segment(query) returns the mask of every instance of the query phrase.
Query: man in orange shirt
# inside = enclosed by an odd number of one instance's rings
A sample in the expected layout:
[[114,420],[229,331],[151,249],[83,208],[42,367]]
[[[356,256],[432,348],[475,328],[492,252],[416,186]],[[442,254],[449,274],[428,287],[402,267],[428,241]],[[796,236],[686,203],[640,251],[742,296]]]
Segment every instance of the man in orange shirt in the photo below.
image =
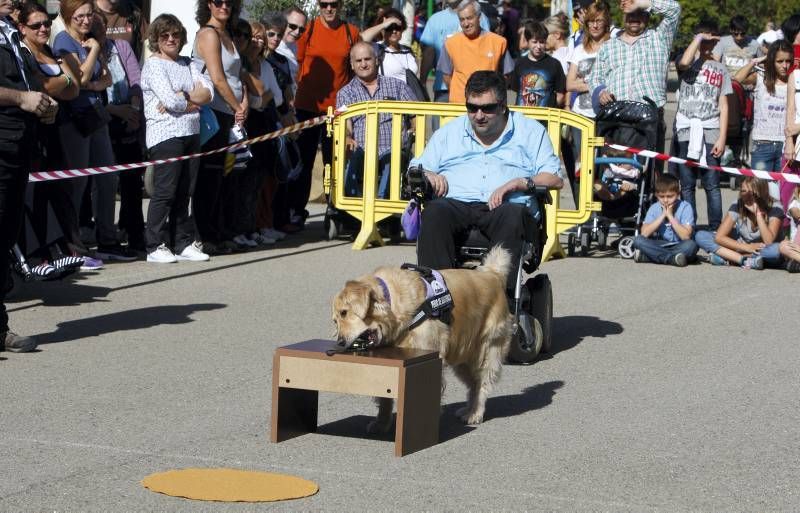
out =
[[473,72],[483,70],[499,72],[506,76],[513,70],[514,64],[507,50],[507,40],[501,36],[481,29],[480,22],[481,8],[477,0],[463,0],[456,9],[462,31],[449,37],[445,42],[437,67],[442,72],[444,81],[450,92],[449,99],[450,103],[465,103],[465,86],[468,78]]
[[[328,108],[336,106],[336,92],[351,79],[349,59],[350,48],[361,38],[358,28],[340,19],[341,0],[318,1],[320,16],[311,21],[297,43],[298,77],[298,87],[294,103],[297,120],[303,121],[325,114]],[[297,180],[289,183],[288,200],[291,216],[290,225],[279,228],[283,231],[295,232],[303,227],[307,214],[306,207],[311,187],[311,176],[318,146],[325,127],[321,125],[302,131],[297,142],[303,161],[303,169]],[[323,161],[329,165],[332,160],[331,140],[325,136],[322,140]]]

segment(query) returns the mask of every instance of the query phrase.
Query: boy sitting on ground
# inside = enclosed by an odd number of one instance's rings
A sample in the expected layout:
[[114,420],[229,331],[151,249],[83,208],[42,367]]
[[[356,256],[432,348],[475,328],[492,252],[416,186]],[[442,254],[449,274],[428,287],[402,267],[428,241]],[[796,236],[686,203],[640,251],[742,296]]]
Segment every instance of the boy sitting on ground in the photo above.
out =
[[658,176],[655,185],[655,195],[658,201],[652,204],[648,210],[641,228],[641,234],[634,239],[634,262],[653,262],[683,267],[696,257],[698,246],[692,239],[694,228],[694,211],[689,203],[680,199],[680,184],[677,178],[670,175],[663,174]]

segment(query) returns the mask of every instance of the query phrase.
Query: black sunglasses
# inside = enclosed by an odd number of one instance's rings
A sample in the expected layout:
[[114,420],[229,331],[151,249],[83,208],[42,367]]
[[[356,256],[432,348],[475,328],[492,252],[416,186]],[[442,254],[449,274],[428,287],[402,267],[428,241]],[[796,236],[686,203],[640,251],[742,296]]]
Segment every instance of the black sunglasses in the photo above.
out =
[[305,31],[305,27],[303,26],[296,25],[291,23],[286,24],[290,30],[293,31],[297,31],[301,34]]
[[227,5],[228,7],[232,7],[233,5],[233,0],[210,0],[213,5],[218,8],[222,7],[223,5]]
[[385,29],[388,32],[399,31],[403,31],[403,29],[401,25],[397,24],[392,24]]
[[468,102],[466,104],[467,111],[470,113],[476,113],[480,110],[485,114],[495,114],[503,104],[499,102],[486,104],[475,104]]
[[319,2],[318,4],[320,9],[322,10],[328,8],[329,8],[333,9],[338,7],[338,2]]
[[27,27],[34,31],[38,31],[42,27],[49,28],[53,25],[51,20],[46,20],[46,21],[29,24],[26,24]]

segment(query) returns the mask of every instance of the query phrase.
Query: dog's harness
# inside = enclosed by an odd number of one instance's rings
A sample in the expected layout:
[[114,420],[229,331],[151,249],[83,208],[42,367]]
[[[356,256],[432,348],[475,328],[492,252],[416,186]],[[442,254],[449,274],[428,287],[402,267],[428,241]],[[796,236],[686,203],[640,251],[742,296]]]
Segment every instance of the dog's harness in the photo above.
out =
[[[451,312],[454,306],[452,296],[441,273],[435,270],[429,268],[406,263],[401,266],[402,269],[411,270],[420,274],[426,287],[426,298],[420,306],[412,319],[409,323],[408,330],[413,329],[427,319],[436,319],[446,324],[450,324],[452,319]],[[388,290],[386,291],[388,299]]]

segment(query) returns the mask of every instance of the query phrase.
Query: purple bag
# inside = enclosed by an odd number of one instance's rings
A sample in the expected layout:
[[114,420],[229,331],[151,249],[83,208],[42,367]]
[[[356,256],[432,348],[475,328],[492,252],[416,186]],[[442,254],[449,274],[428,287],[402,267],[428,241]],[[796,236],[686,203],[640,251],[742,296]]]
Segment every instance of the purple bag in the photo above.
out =
[[421,214],[420,207],[416,200],[412,198],[409,202],[401,217],[401,223],[406,239],[412,241],[417,239],[421,226]]

